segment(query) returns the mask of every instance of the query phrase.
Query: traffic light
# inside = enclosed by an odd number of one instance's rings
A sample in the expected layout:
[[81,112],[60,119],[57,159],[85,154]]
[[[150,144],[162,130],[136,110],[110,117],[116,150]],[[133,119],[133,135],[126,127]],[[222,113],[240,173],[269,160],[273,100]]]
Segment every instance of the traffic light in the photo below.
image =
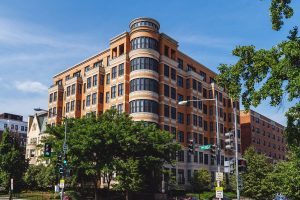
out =
[[216,158],[217,147],[218,146],[214,144],[212,145],[211,146],[210,150],[212,158]]
[[67,154],[64,155],[63,164],[65,166],[67,166],[68,163]]
[[246,172],[247,168],[247,161],[244,159],[243,158],[239,158],[238,161],[238,171],[241,172]]
[[229,150],[233,150],[234,149],[233,138],[234,133],[232,132],[228,132],[226,133],[225,134],[225,149]]
[[60,164],[62,163],[62,157],[61,153],[58,153],[57,158],[57,163]]
[[44,148],[44,157],[51,157],[51,148],[52,148],[50,143],[45,143]]
[[62,176],[64,173],[64,168],[65,167],[61,166],[59,168],[59,172]]
[[192,153],[193,155],[194,151],[194,141],[193,140],[189,140],[188,149],[189,153]]

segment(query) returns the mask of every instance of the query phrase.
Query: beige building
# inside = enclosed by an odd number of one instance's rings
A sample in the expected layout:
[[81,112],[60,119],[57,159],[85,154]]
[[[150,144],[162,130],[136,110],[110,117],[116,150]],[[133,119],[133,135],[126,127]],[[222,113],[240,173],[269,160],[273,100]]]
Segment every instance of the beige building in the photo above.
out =
[[[233,107],[236,106],[239,110],[239,102],[232,102],[223,88],[216,86],[214,79],[217,74],[205,66],[179,50],[179,43],[168,35],[160,32],[160,23],[153,18],[138,18],[131,21],[129,25],[130,30],[114,37],[109,42],[109,48],[100,52],[57,74],[53,78],[53,84],[49,89],[49,113],[54,113],[55,115],[48,114],[48,124],[61,124],[62,116],[79,118],[92,113],[98,115],[113,107],[122,112],[127,112],[135,119],[157,124],[160,128],[171,132],[176,140],[182,144],[183,150],[178,153],[178,162],[176,167],[168,166],[176,176],[179,184],[184,184],[189,181],[194,170],[201,168],[206,168],[212,171],[216,171],[216,162],[208,151],[199,150],[199,145],[216,144],[216,115],[214,101],[193,102],[186,106],[179,106],[178,102],[184,100],[195,100],[217,98],[218,102],[219,122],[222,153],[221,163],[233,157],[233,152],[225,151],[224,138],[224,133],[234,128]],[[195,143],[195,153],[191,156],[186,150],[187,143],[192,138]],[[238,123],[238,145],[240,150],[240,127]]]
[[43,147],[39,147],[37,146],[42,144],[42,138],[48,135],[45,133],[46,129],[47,121],[47,112],[39,112],[34,114],[34,116],[29,116],[28,121],[27,146],[26,144],[26,158],[29,159],[29,164],[34,165],[41,164],[39,163],[43,163],[45,164],[47,162],[43,162],[38,158],[43,155]]

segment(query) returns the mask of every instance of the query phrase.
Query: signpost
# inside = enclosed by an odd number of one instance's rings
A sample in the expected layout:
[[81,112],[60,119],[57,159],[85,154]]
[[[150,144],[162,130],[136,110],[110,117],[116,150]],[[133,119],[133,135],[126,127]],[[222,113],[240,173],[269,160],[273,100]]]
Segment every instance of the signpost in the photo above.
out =
[[198,146],[200,147],[200,150],[209,150],[211,148],[211,144],[207,145]]
[[216,198],[223,198],[223,187],[216,187]]
[[223,173],[221,172],[216,172],[216,181],[223,181]]
[[60,188],[64,188],[65,184],[65,180],[63,179],[61,179],[60,182]]

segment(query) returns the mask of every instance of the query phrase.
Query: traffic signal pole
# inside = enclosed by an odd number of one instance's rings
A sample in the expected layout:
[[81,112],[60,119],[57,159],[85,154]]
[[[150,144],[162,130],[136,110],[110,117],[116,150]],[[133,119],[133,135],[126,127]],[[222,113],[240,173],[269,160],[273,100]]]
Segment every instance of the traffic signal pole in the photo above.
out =
[[[220,169],[221,153],[220,144],[219,127],[219,122],[218,117],[219,119],[218,112],[218,98],[216,94],[215,96],[215,103],[216,119],[216,128],[217,144],[217,170],[218,172],[222,171]],[[220,181],[217,181],[217,187],[220,187]],[[221,200],[221,198],[218,199]]]
[[239,181],[239,177],[238,164],[238,141],[237,137],[238,139],[237,130],[237,119],[236,110],[236,106],[235,104],[234,111],[234,120],[235,136],[235,154],[236,170],[236,186],[237,196],[237,200],[240,200]]
[[[65,160],[66,154],[66,143],[67,135],[66,137],[67,133],[66,135],[67,131],[67,118],[65,118],[65,130],[64,135],[63,150],[63,157]],[[63,181],[65,177],[65,167],[63,162],[62,164],[63,168],[62,179]],[[62,187],[61,192],[61,200],[63,200],[64,196],[64,187]]]

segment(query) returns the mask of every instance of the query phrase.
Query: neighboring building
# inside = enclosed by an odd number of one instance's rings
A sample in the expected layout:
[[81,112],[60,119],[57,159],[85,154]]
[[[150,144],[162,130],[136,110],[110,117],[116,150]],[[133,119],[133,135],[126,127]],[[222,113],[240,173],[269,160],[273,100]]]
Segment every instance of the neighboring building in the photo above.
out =
[[[70,117],[82,117],[91,113],[100,114],[112,107],[116,108],[119,112],[128,112],[136,120],[142,120],[156,124],[162,129],[170,131],[182,145],[186,146],[189,140],[193,138],[196,143],[196,153],[191,157],[186,150],[178,152],[178,165],[172,169],[173,173],[177,173],[178,182],[183,184],[190,179],[193,171],[203,167],[216,172],[215,162],[208,151],[199,151],[199,145],[216,143],[216,129],[214,101],[194,102],[187,106],[179,106],[178,102],[184,100],[192,100],[218,97],[219,120],[222,149],[222,161],[232,158],[234,154],[224,150],[224,133],[233,129],[233,112],[232,105],[236,105],[239,110],[239,103],[230,100],[224,89],[213,83],[216,73],[178,50],[178,42],[166,34],[159,32],[160,25],[156,20],[149,18],[137,18],[130,22],[130,32],[125,32],[111,39],[109,48],[59,73],[53,77],[53,84],[49,89],[49,101],[48,110],[55,115],[49,114],[48,124],[60,124],[63,116]],[[237,134],[240,136],[240,129]]]
[[29,116],[28,123],[28,133],[26,149],[26,158],[29,159],[29,164],[31,164],[35,165],[41,163],[42,163],[39,158],[39,156],[43,155],[43,147],[39,147],[37,146],[42,144],[42,138],[46,136],[45,130],[46,132],[47,118],[47,112],[39,112],[34,114],[34,116]]
[[23,121],[23,116],[19,115],[12,114],[8,113],[4,113],[0,114],[0,142],[2,138],[2,134],[6,128],[16,137],[18,138],[21,146],[25,147],[26,143],[27,133],[27,122]]
[[285,155],[286,151],[286,144],[283,133],[285,127],[282,125],[254,111],[250,110],[247,114],[243,111],[240,111],[241,126],[242,138],[242,153],[244,153],[246,149],[250,146],[254,147],[258,153],[261,153],[275,160],[282,160],[286,159]]

